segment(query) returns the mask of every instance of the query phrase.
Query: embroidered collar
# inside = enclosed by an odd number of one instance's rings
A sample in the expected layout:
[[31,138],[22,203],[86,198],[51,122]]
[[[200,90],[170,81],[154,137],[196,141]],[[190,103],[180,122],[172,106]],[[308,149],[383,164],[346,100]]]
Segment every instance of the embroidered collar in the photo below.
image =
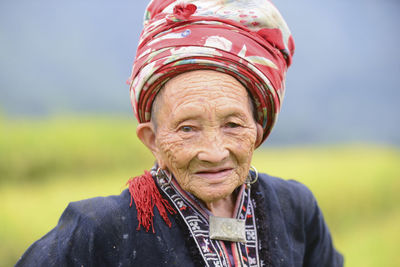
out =
[[[210,239],[209,234],[209,217],[210,213],[206,207],[198,200],[180,187],[175,178],[172,177],[171,182],[167,183],[161,182],[155,179],[163,193],[168,197],[173,206],[185,223],[194,240],[198,250],[207,266],[232,266],[229,258],[229,254],[226,245],[231,244],[231,250],[234,261],[234,266],[260,266],[260,261],[258,251],[258,241],[256,223],[254,212],[255,203],[250,199],[250,189],[243,185],[238,189],[237,200],[234,215],[236,219],[240,219],[245,221],[245,228],[246,242],[226,242]],[[150,172],[156,178],[156,169],[152,168]]]

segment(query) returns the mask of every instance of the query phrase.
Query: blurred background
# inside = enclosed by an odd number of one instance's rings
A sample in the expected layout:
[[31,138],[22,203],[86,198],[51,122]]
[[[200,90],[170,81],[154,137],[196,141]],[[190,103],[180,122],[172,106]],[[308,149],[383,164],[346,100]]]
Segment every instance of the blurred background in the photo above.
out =
[[[136,123],[130,104],[128,87],[125,83],[129,75],[142,25],[142,19],[147,0],[122,0],[115,2],[100,0],[70,1],[28,0],[2,0],[0,4],[0,241],[0,266],[12,266],[31,243],[53,228],[68,202],[100,195],[119,194],[129,177],[138,175],[152,166],[153,158],[139,142],[135,134]],[[274,0],[275,4],[281,11],[293,33],[296,45],[296,51],[292,67],[288,70],[285,102],[278,122],[270,137],[254,156],[253,163],[259,170],[277,176],[296,179],[306,184],[316,195],[333,235],[336,247],[344,254],[347,266],[400,266],[399,248],[400,234],[400,118],[400,54],[399,50],[400,2],[396,0],[329,0],[325,1],[311,0],[300,1]]]

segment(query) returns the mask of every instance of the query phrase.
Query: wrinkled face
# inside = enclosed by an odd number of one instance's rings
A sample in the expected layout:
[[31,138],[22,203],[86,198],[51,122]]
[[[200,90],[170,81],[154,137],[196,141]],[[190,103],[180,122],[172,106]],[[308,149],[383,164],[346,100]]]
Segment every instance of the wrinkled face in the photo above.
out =
[[253,118],[250,100],[244,87],[235,79],[229,75],[210,70],[199,70],[181,74],[166,83],[162,93],[158,97],[155,117],[157,126],[155,132],[155,148],[153,152],[160,166],[172,172],[182,188],[205,202],[213,202],[228,196],[239,186],[244,183],[248,173],[257,138],[257,126]]

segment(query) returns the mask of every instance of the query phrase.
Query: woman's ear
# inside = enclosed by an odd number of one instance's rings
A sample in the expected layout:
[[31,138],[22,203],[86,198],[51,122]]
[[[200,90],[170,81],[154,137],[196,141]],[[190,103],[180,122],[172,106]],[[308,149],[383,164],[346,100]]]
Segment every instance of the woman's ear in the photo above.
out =
[[158,150],[157,149],[155,141],[156,137],[156,135],[153,124],[152,122],[148,122],[144,123],[140,123],[137,127],[136,132],[138,137],[141,141],[153,154],[154,155],[156,155]]
[[263,127],[258,123],[256,123],[257,133],[257,135],[255,145],[256,148],[260,146],[262,142],[264,131],[263,132]]
[[161,154],[156,144],[156,132],[154,128],[154,124],[151,122],[147,122],[145,123],[140,123],[137,127],[136,132],[138,137],[142,142],[152,153],[156,159],[158,164],[162,169],[166,169],[166,165],[165,165]]

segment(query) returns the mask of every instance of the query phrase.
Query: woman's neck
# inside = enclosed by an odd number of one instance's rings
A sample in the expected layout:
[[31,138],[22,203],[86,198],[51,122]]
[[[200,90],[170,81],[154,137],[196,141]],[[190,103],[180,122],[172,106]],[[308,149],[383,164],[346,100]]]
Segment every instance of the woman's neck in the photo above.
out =
[[234,210],[235,206],[236,195],[234,193],[222,199],[212,202],[205,203],[206,206],[211,212],[214,216],[223,217],[229,217],[229,218],[233,217]]

